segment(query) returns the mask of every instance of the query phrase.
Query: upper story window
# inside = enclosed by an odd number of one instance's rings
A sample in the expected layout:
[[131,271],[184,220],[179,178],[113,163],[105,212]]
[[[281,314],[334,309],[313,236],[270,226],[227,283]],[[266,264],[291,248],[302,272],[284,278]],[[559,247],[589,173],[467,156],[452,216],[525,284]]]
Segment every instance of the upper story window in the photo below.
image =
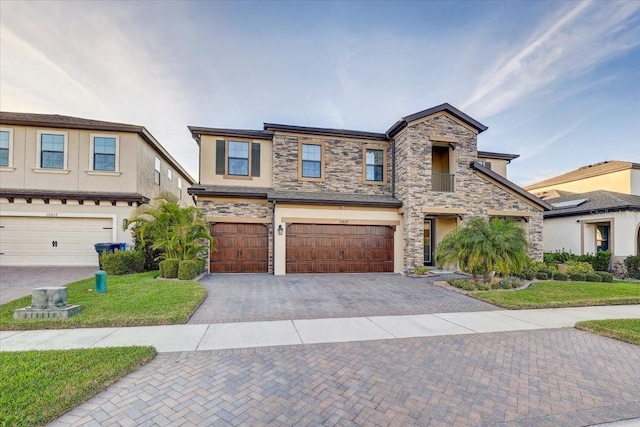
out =
[[58,133],[40,132],[39,157],[39,167],[43,169],[66,169],[65,165],[66,141],[65,134]]
[[384,183],[384,177],[386,153],[384,149],[365,148],[365,182],[376,183]]
[[179,176],[178,178],[178,184],[179,198],[182,199],[182,180]]
[[487,168],[490,169],[492,168],[492,163],[489,161],[478,161],[478,163]]
[[167,176],[169,180],[172,180],[172,170],[168,168],[167,171]]
[[432,149],[432,191],[443,192],[454,192],[455,176],[452,172],[453,149],[451,145],[446,146],[434,145]]
[[228,144],[228,165],[227,169],[228,175],[232,175],[249,176],[249,142],[229,141]]
[[216,175],[222,175],[226,178],[239,179],[251,179],[254,177],[260,177],[261,157],[260,158],[261,148],[260,143],[256,142],[233,140],[216,140]]
[[323,179],[324,174],[323,171],[323,156],[324,147],[320,144],[312,144],[302,143],[299,150],[300,160],[299,169],[300,167],[300,178],[305,179]]
[[118,138],[113,136],[92,135],[92,162],[91,169],[95,171],[117,171]]
[[160,185],[161,169],[161,162],[159,158],[155,156],[154,165],[154,180],[155,184]]
[[0,167],[12,167],[12,156],[13,134],[12,130],[8,129],[2,129],[0,132]]

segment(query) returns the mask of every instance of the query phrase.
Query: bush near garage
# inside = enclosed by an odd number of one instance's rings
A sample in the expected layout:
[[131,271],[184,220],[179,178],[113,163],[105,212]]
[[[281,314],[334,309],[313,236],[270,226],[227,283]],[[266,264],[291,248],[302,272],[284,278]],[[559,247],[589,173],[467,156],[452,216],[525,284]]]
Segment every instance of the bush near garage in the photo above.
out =
[[178,279],[183,280],[192,280],[200,274],[202,270],[200,265],[201,264],[194,260],[184,260],[179,262],[179,266],[177,275]]
[[139,250],[135,250],[123,251],[117,250],[113,252],[106,251],[101,254],[100,261],[103,270],[110,275],[122,275],[143,272],[145,267],[145,262],[144,253]]
[[166,278],[178,278],[180,259],[170,258],[164,260],[159,263],[160,271],[160,276]]

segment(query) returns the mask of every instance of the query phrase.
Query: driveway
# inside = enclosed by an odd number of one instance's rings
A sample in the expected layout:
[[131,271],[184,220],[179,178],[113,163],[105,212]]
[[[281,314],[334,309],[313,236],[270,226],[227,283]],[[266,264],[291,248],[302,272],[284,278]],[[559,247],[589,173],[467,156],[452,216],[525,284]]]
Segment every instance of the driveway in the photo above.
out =
[[640,347],[572,329],[556,329],[358,342],[195,352],[162,353],[149,363],[59,419],[52,425],[190,425],[373,426],[581,426],[640,417]]
[[98,269],[97,267],[54,267],[50,266],[42,267],[8,267],[4,266],[0,268],[0,305],[26,295],[30,295],[34,288],[46,286],[63,286],[71,282],[87,278],[93,276]]
[[444,280],[441,278],[413,278],[392,274],[312,274],[279,276],[256,274],[218,274],[205,276],[200,282],[207,289],[208,297],[190,319],[188,323],[209,323],[320,318],[357,317],[495,310],[497,307],[431,284],[431,280]]

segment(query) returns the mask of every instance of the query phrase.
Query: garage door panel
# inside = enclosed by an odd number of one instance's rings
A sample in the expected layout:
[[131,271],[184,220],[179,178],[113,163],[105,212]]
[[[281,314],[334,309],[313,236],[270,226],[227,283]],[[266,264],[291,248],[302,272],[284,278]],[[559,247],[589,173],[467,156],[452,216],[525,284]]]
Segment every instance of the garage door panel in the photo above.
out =
[[[393,228],[386,226],[333,224],[329,225],[317,224],[290,224],[287,230],[286,245],[286,273],[390,272],[394,272],[393,256]],[[304,244],[304,251],[297,250]]]
[[268,245],[268,228],[262,224],[230,223],[214,223],[210,227],[211,234],[217,241],[217,251],[210,254],[210,272],[234,273],[245,272],[268,272],[268,260],[269,256]]

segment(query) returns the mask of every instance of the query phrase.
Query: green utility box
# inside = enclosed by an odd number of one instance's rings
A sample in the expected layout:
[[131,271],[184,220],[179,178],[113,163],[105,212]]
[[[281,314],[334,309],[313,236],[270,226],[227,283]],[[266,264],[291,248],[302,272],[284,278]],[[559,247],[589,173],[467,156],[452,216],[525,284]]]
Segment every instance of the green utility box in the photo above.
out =
[[106,293],[107,281],[107,273],[104,271],[100,270],[95,273],[95,291],[99,293]]

